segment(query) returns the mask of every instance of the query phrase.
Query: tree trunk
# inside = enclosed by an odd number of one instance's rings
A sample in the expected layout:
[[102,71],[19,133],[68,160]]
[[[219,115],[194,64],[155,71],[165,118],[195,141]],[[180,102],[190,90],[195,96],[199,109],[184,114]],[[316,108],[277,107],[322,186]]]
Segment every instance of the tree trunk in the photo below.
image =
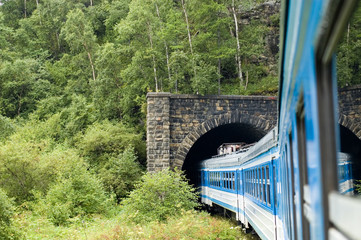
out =
[[56,32],[56,36],[58,49],[60,52],[60,43],[59,36],[58,32]]
[[242,86],[243,82],[242,67],[240,55],[240,47],[239,36],[238,23],[235,9],[235,5],[234,0],[232,0],[232,12],[234,20],[235,26],[235,31],[237,46],[237,52],[236,56],[238,68],[238,77],[240,81],[240,85]]
[[93,6],[93,2],[94,1],[90,0],[90,6]]
[[185,7],[185,3],[184,0],[181,0],[183,10],[185,17],[187,27],[188,37],[190,49],[192,55],[193,57],[193,50],[191,37],[189,24],[188,15]]
[[[166,55],[166,61],[168,73],[169,83],[171,83],[171,73],[170,69],[169,56],[168,46],[166,41],[164,39],[164,43]],[[157,15],[161,24],[161,30],[162,28],[162,21],[160,17],[159,9],[157,3],[155,3]]]
[[248,78],[249,80],[248,75],[248,71],[246,71],[246,79],[245,88],[244,88],[246,91],[248,84]]
[[87,53],[89,61],[91,66],[93,79],[94,83],[96,81],[95,68],[93,63],[92,58],[90,51],[89,51],[86,43],[83,43],[85,49]]
[[[221,60],[222,59],[218,58],[218,94],[219,96],[221,92],[220,87],[221,89]],[[220,30],[218,27],[217,34],[217,46],[219,49],[220,45]]]
[[190,32],[190,28],[189,23],[188,16],[185,5],[185,0],[181,0],[181,2],[183,10],[185,17],[187,29],[188,35],[188,39],[191,53],[192,59],[192,65],[194,73],[194,76],[196,76],[195,61],[193,52],[192,41]]
[[24,0],[24,18],[27,18],[27,0]]
[[[154,76],[156,88],[156,92],[158,92],[159,91],[158,86],[157,72],[156,65],[155,57],[153,53],[152,54],[153,66]],[[148,24],[148,33],[149,31],[148,35],[149,39],[152,52],[153,52],[153,43],[151,31],[152,31],[151,28],[149,21],[147,24]]]

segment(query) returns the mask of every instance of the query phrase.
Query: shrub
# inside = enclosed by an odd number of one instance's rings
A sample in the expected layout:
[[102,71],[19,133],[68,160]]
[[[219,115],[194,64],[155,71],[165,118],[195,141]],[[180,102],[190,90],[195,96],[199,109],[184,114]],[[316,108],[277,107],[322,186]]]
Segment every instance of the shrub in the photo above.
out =
[[0,116],[0,141],[4,140],[5,139],[14,132],[15,128],[10,119],[5,117],[1,115]]
[[99,172],[99,176],[103,183],[105,188],[109,192],[115,193],[118,202],[123,198],[127,196],[132,189],[133,191],[135,183],[139,181],[141,176],[143,172],[141,167],[139,163],[137,162],[137,158],[134,152],[134,148],[128,148],[122,153],[117,157],[111,157],[108,161],[104,166]]
[[109,158],[116,157],[125,150],[128,146],[134,146],[137,154],[141,159],[145,159],[145,144],[143,140],[141,135],[136,133],[135,130],[121,123],[113,123],[107,120],[99,123],[95,123],[87,128],[84,135],[78,137],[77,145],[81,151],[82,155],[88,159],[89,163],[93,166],[97,168],[101,168],[107,162]]
[[15,231],[12,227],[12,219],[14,212],[13,200],[9,199],[5,192],[0,188],[0,239],[5,239],[3,240],[12,239],[17,239],[17,235]]
[[355,180],[355,185],[356,193],[360,195],[361,195],[361,180]]
[[[72,168],[73,164],[79,162],[85,162],[78,155],[76,151],[60,144],[55,146],[54,142],[50,139],[43,138],[33,133],[40,130],[32,130],[31,125],[23,127],[18,132],[12,135],[8,141],[0,146],[0,186],[9,193],[9,196],[14,198],[19,205],[25,201],[33,200],[33,191],[39,191],[45,195],[50,186],[62,172]],[[40,128],[45,126],[40,124]]]
[[135,190],[131,192],[128,198],[123,201],[124,207],[124,215],[130,220],[135,222],[160,221],[164,221],[170,216],[178,215],[182,210],[185,211],[193,209],[198,206],[197,200],[198,196],[195,191],[195,189],[188,184],[185,177],[181,171],[177,171],[164,170],[156,173],[148,173],[143,176],[141,182],[137,184]]
[[48,217],[54,224],[59,225],[66,224],[68,219],[77,216],[83,216],[97,213],[102,214],[107,212],[110,206],[111,200],[106,195],[100,181],[81,164],[77,164],[71,168],[68,172],[64,173],[52,187],[49,190],[46,197],[46,201],[48,208]]

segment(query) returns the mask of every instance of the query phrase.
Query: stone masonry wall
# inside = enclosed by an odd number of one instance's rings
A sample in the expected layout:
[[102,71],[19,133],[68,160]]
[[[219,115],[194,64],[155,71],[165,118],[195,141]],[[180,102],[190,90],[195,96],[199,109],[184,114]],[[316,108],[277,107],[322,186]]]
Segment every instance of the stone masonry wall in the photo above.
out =
[[361,85],[356,85],[356,86],[344,88],[339,91],[339,113],[340,111],[339,119],[339,123],[350,130],[361,140]]

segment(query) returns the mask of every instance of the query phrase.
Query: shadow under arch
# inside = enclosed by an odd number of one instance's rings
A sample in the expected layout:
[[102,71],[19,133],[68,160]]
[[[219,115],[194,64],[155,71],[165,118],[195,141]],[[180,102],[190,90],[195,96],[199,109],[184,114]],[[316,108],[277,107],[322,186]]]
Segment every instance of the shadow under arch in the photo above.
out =
[[339,114],[339,116],[338,123],[342,126],[346,128],[352,132],[357,138],[361,140],[361,123],[355,121],[349,117],[343,114]]
[[361,124],[354,121],[350,118],[340,113],[339,119],[340,141],[340,151],[351,155],[353,164],[352,169],[352,175],[354,179],[361,180]]
[[237,110],[230,114],[222,115],[204,122],[189,133],[182,142],[175,155],[175,160],[172,166],[174,168],[176,167],[185,171],[187,176],[191,183],[196,183],[197,174],[199,161],[206,159],[217,154],[217,149],[222,143],[241,142],[252,143],[257,141],[263,137],[273,126],[272,122],[263,118],[244,114],[242,114]]

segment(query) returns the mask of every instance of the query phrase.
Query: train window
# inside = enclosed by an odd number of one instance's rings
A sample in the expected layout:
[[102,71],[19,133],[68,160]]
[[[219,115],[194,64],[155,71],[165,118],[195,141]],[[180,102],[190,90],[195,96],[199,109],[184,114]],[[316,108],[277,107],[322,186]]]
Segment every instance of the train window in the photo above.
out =
[[226,172],[221,173],[222,175],[223,184],[223,188],[227,188],[226,174]]
[[244,172],[245,182],[245,192],[248,193],[249,193],[248,188],[248,183],[249,185],[248,180],[248,172],[246,172],[248,171]]
[[245,192],[248,193],[249,193],[248,188],[248,183],[249,185],[248,180],[248,172],[244,172],[245,180]]
[[217,186],[220,187],[221,187],[221,176],[219,172],[217,174]]
[[226,184],[225,188],[228,189],[229,189],[229,185],[228,172],[225,172],[225,180]]
[[253,190],[253,194],[252,194],[255,198],[256,194],[256,180],[255,182],[256,178],[256,173],[254,168],[252,171],[253,175],[252,178],[253,184],[252,188]]
[[249,171],[247,171],[247,192],[248,194],[252,191],[250,190],[251,188],[249,180]]
[[261,179],[260,168],[257,168],[257,185],[258,195],[258,199],[261,200]]
[[265,204],[266,200],[266,182],[265,167],[262,167],[262,194],[263,192],[262,197],[262,202],[264,202]]
[[235,190],[235,174],[233,171],[232,176],[232,189]]
[[270,197],[271,189],[271,184],[269,178],[269,168],[270,167],[266,166],[266,172],[267,188],[267,194],[266,192],[267,198],[267,204],[270,205],[271,205],[271,195]]
[[273,202],[274,206],[277,206],[277,182],[276,178],[277,180],[276,175],[276,168],[273,164],[273,194],[274,198],[273,196],[274,204]]
[[258,184],[259,194],[259,198],[258,198],[261,202],[262,198],[262,187],[261,183],[262,184],[261,169],[259,166],[258,171]]
[[229,185],[228,183],[229,189],[232,189],[232,183],[231,174],[229,171],[228,175],[228,179]]

